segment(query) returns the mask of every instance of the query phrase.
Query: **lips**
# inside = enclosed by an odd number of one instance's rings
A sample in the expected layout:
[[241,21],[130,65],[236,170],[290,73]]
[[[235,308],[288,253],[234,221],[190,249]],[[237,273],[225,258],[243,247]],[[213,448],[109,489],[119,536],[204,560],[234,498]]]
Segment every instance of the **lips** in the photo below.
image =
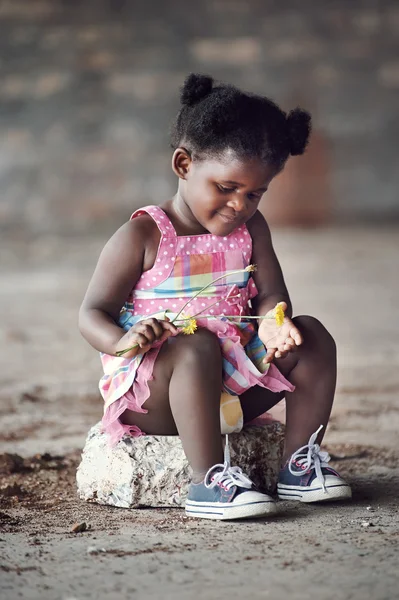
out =
[[237,216],[233,216],[224,214],[222,213],[218,213],[218,214],[225,222],[229,223],[233,223],[237,221]]

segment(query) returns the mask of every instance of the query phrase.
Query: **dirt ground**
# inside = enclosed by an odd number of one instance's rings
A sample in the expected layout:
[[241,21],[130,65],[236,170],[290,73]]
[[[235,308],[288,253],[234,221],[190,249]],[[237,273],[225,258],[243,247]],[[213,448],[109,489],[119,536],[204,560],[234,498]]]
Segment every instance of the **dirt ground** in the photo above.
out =
[[[399,227],[380,229],[333,229],[322,231],[279,231],[274,238],[297,314],[313,314],[325,323],[337,340],[339,351],[339,379],[335,406],[325,445],[333,457],[332,464],[353,484],[353,502],[312,507],[281,502],[278,516],[264,521],[225,523],[188,520],[180,509],[128,510],[87,504],[76,498],[75,475],[86,433],[101,416],[101,403],[95,386],[100,373],[99,357],[78,335],[76,324],[78,306],[104,239],[3,239],[1,248],[0,303],[2,346],[0,400],[0,594],[3,599],[79,600],[86,598],[202,598],[211,599],[292,597],[296,599],[390,600],[398,598],[399,526],[398,510],[399,480],[398,430],[399,426],[399,287],[398,279]],[[87,524],[87,530],[78,534],[70,531],[75,522]]]

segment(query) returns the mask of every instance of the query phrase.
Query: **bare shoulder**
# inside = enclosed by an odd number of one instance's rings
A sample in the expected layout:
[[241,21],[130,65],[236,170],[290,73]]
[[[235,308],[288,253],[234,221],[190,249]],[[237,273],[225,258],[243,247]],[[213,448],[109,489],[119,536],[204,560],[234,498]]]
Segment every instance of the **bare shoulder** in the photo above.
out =
[[146,214],[142,214],[130,220],[123,225],[118,231],[123,231],[124,234],[131,237],[135,239],[141,239],[145,240],[149,238],[155,237],[159,234],[159,230],[155,222],[150,215]]
[[146,252],[147,248],[157,244],[160,236],[159,231],[156,224],[149,215],[140,215],[134,219],[126,222],[115,232],[105,246],[104,250],[118,253],[123,252],[125,256],[129,256],[129,254],[142,255]]
[[136,284],[144,270],[148,257],[156,246],[157,227],[150,217],[144,215],[125,223],[117,230],[105,245],[101,253],[87,291],[82,308],[96,308],[104,311],[116,319],[122,306],[131,290]]
[[145,213],[138,216],[133,219],[129,220],[127,224],[132,228],[132,230],[145,236],[159,234],[159,230],[157,225],[152,217],[149,214]]

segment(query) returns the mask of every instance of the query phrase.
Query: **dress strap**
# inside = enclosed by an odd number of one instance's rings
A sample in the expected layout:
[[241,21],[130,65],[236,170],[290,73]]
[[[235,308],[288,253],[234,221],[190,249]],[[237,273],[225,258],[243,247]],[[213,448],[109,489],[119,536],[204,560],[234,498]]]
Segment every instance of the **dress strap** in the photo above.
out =
[[161,232],[162,238],[173,238],[177,239],[177,235],[173,225],[169,218],[163,210],[159,207],[155,205],[150,205],[139,209],[134,212],[130,218],[131,220],[141,215],[146,214],[150,215],[153,219]]
[[136,285],[136,290],[148,290],[149,286],[152,289],[167,279],[173,270],[176,257],[177,244],[178,240],[176,232],[170,220],[164,211],[159,206],[151,205],[142,208],[134,212],[131,217],[132,220],[140,215],[149,214],[156,224],[161,234],[154,266],[148,271],[144,272]]

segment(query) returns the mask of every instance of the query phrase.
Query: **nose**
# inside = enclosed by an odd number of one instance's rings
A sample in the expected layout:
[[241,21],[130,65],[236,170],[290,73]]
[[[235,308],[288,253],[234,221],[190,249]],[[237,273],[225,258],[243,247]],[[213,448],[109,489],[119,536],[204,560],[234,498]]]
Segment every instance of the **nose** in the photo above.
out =
[[236,193],[231,197],[230,197],[226,205],[233,209],[238,213],[243,212],[246,208],[246,203],[245,198],[242,194],[238,193]]

